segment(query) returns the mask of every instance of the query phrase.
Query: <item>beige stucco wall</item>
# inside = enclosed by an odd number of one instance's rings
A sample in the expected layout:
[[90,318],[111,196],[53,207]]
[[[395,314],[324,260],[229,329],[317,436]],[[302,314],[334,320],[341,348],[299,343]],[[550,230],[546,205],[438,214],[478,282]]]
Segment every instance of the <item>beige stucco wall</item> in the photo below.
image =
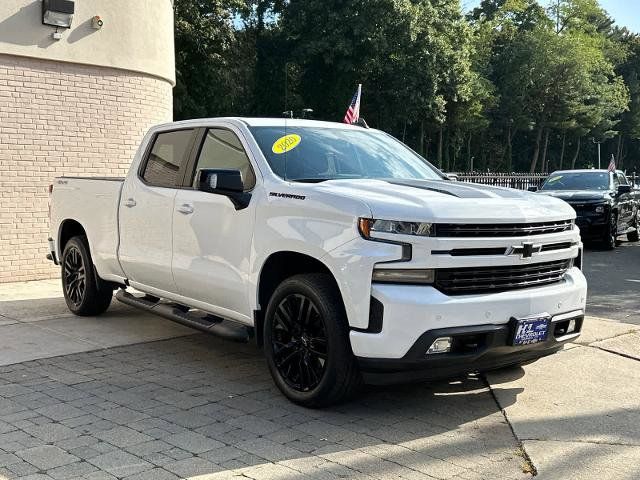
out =
[[[173,12],[171,0],[77,0],[72,29],[64,31],[62,41],[53,41],[50,34],[56,29],[41,24],[41,0],[0,0],[0,282],[32,280],[59,276],[59,269],[45,259],[49,229],[47,188],[53,177],[63,175],[124,176],[142,136],[152,125],[172,120],[172,88],[174,83]],[[106,23],[101,30],[92,30],[90,22],[93,15],[100,15]]]
[[[42,0],[0,0],[0,53],[100,66],[105,66],[151,74],[175,83],[173,28],[173,9],[171,0],[76,0],[74,18],[71,29],[59,29],[63,34],[63,40],[53,40],[51,36],[56,28],[42,24]],[[105,21],[101,30],[92,29],[91,19],[97,14]]]

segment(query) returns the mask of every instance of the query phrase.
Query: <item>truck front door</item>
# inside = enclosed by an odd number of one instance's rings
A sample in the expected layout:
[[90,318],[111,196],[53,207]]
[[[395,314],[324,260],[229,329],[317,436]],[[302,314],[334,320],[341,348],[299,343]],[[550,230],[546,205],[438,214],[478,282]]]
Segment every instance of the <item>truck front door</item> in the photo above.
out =
[[179,294],[215,307],[220,315],[242,321],[249,321],[251,314],[247,294],[248,274],[255,213],[253,201],[245,208],[237,210],[226,196],[196,190],[194,186],[197,171],[204,168],[241,170],[245,191],[252,191],[256,183],[256,175],[239,135],[230,128],[217,127],[202,130],[199,138],[198,152],[193,165],[189,168],[184,184],[175,197],[173,219],[173,274]]

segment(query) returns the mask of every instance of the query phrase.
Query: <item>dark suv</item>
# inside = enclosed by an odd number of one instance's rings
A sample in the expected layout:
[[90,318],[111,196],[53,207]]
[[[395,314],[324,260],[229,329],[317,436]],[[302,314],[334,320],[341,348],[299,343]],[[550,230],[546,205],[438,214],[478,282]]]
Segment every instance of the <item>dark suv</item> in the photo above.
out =
[[605,170],[571,170],[554,172],[549,177],[538,192],[563,199],[573,207],[577,214],[576,224],[579,226],[583,240],[600,240],[606,249],[614,249],[618,237],[626,234],[629,241],[638,241],[639,233],[639,224],[638,209],[640,202],[640,192],[634,189],[623,172],[619,171],[612,172]]

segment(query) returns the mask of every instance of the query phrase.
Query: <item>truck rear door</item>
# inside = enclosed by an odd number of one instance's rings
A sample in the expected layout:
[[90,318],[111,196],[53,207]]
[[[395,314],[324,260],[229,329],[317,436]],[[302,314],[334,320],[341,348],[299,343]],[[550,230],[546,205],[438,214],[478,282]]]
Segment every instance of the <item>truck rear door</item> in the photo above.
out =
[[137,172],[131,171],[124,184],[120,201],[120,236],[119,259],[126,276],[134,287],[138,284],[173,293],[177,291],[171,270],[172,266],[172,227],[175,196],[183,180],[185,169],[194,144],[196,130],[192,129],[181,129],[157,133],[150,143]]

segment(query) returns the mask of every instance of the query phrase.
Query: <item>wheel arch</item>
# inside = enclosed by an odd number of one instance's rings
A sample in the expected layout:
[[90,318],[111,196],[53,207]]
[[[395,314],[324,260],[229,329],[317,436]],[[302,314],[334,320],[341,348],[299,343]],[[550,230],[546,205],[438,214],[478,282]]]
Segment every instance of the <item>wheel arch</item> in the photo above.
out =
[[331,278],[339,293],[344,306],[343,296],[338,283],[330,268],[324,262],[310,255],[294,251],[286,250],[272,253],[267,257],[260,270],[257,286],[257,300],[258,308],[254,313],[254,320],[257,345],[262,346],[262,330],[264,319],[264,313],[270,299],[278,285],[286,279],[298,274],[313,273],[325,273]]
[[59,256],[61,257],[63,251],[66,244],[72,237],[80,235],[87,235],[85,230],[81,223],[74,219],[66,219],[60,223],[58,235],[58,244]]

